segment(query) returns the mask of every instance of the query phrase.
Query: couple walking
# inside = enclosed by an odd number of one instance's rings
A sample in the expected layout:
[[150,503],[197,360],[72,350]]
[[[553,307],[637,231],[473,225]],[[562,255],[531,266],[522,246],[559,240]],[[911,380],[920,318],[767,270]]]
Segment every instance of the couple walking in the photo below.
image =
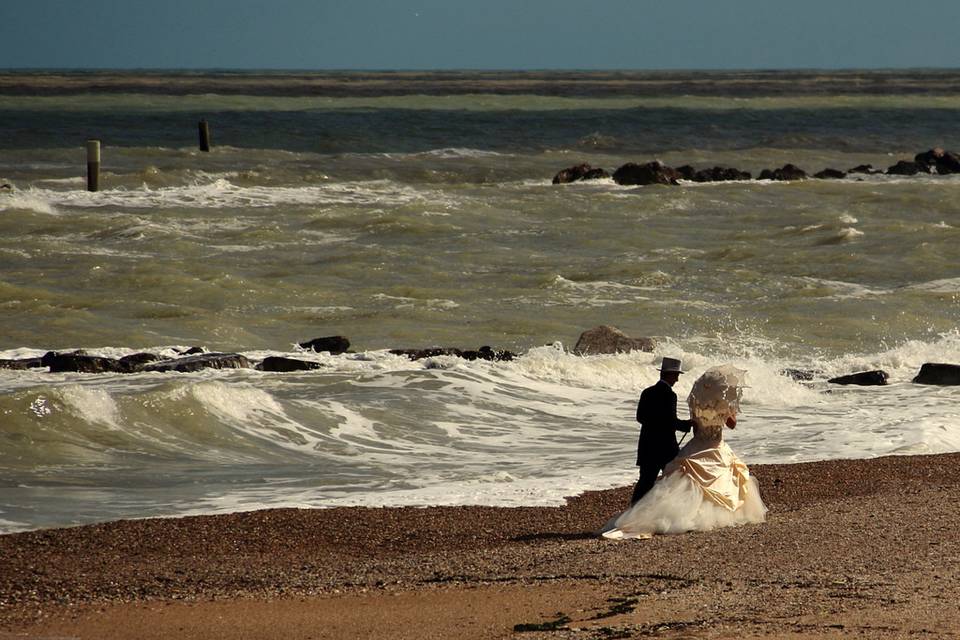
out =
[[[642,392],[637,409],[637,421],[641,423],[637,462],[641,474],[634,490],[630,508],[610,520],[601,531],[601,535],[610,538],[647,538],[657,533],[673,533],[764,521],[766,508],[761,499],[757,482],[722,438],[723,427],[735,428],[745,372],[726,364],[709,369],[696,380],[687,399],[691,416],[688,421],[677,418],[677,397],[672,388],[683,374],[681,360],[665,357],[661,364],[659,381]],[[694,436],[681,450],[675,432],[689,433],[692,429]]]

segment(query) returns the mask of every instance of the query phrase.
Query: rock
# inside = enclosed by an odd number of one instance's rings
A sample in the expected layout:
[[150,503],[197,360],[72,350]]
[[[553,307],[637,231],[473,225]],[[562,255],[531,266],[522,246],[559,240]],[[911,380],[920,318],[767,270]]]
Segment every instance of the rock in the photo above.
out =
[[0,184],[0,192],[12,192],[14,189],[13,185],[8,183],[2,183],[4,184]]
[[914,161],[922,167],[926,167],[928,171],[937,173],[943,175],[960,173],[960,156],[938,147],[916,155]]
[[811,371],[791,368],[780,370],[780,374],[797,381],[809,381],[813,380],[815,376],[815,372]]
[[403,355],[413,360],[417,360],[439,356],[454,356],[470,360],[475,360],[479,359],[495,361],[511,361],[517,356],[513,353],[505,350],[495,350],[488,346],[483,346],[476,350],[463,350],[456,348],[443,348],[437,347],[422,349],[393,349],[388,352],[397,355]]
[[603,168],[594,168],[590,165],[585,163],[562,170],[555,175],[552,181],[553,184],[562,184],[571,183],[577,181],[611,177]]
[[318,369],[324,367],[321,363],[290,358],[277,356],[269,356],[257,365],[256,369],[269,372],[286,372]]
[[847,174],[865,174],[872,175],[881,174],[884,172],[878,169],[874,169],[871,164],[862,164],[848,170]]
[[690,181],[694,181],[696,173],[695,168],[690,165],[684,165],[675,169],[680,175],[682,179]]
[[790,181],[801,180],[808,178],[806,172],[800,168],[789,163],[776,170],[764,169],[758,177],[759,180]]
[[819,179],[841,179],[845,178],[847,174],[845,172],[835,169],[827,168],[813,175],[813,177]]
[[141,353],[136,353],[125,356],[119,359],[119,362],[123,365],[128,367],[132,370],[138,369],[144,365],[149,363],[158,361],[163,359],[162,357],[156,354],[143,352]]
[[82,351],[63,353],[49,351],[41,359],[41,366],[48,366],[51,373],[68,372],[97,373],[129,373],[134,370],[130,365],[122,364],[119,360],[108,358],[88,355]]
[[338,355],[346,352],[350,346],[350,342],[346,337],[340,336],[329,336],[314,339],[303,343],[299,343],[299,346],[304,349],[309,349],[319,353],[325,351],[333,355]]
[[15,359],[0,359],[0,369],[24,370],[32,368],[38,368],[44,366],[41,361],[42,359],[38,357],[33,358]]
[[201,354],[207,351],[202,347],[194,346],[196,347],[191,347],[186,350],[174,349],[178,354],[185,355],[190,355]]
[[654,341],[649,338],[631,338],[615,327],[602,325],[583,332],[580,336],[573,350],[575,355],[586,355],[607,354],[627,352],[636,350],[650,352],[654,350]]
[[460,349],[454,348],[447,348],[433,347],[422,349],[392,349],[388,352],[395,355],[402,355],[407,357],[412,360],[417,360],[439,356],[451,356],[462,357],[463,353]]
[[915,162],[901,160],[886,170],[886,173],[892,175],[899,175],[910,176],[922,173],[929,173],[930,169]]
[[642,165],[634,163],[627,163],[616,170],[613,175],[614,182],[621,185],[638,185],[665,184],[676,185],[682,177],[678,171],[657,161],[653,161]]
[[861,372],[837,377],[828,380],[829,383],[844,385],[877,386],[886,385],[889,376],[885,371],[879,370]]
[[174,371],[184,373],[199,371],[208,368],[220,369],[231,368],[250,368],[250,364],[246,357],[239,354],[217,353],[206,353],[208,354],[195,355],[144,365],[140,370],[147,372],[169,372]]
[[511,361],[516,357],[514,353],[506,350],[495,350],[488,346],[481,346],[477,351],[463,351],[461,357],[468,360],[474,360],[479,359],[491,361]]
[[716,166],[712,168],[700,170],[694,174],[693,180],[697,182],[714,182],[721,181],[750,180],[752,177],[750,173],[734,168]]
[[917,376],[913,379],[913,383],[931,385],[960,385],[960,365],[939,363],[924,363],[921,367],[920,371]]

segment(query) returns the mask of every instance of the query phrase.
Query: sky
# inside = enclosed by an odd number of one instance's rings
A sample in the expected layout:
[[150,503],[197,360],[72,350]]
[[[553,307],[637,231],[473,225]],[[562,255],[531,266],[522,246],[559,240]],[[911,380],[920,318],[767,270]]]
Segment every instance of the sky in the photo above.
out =
[[960,0],[807,0],[788,2],[781,0],[480,0],[0,0],[0,68],[335,69],[747,69],[960,67]]

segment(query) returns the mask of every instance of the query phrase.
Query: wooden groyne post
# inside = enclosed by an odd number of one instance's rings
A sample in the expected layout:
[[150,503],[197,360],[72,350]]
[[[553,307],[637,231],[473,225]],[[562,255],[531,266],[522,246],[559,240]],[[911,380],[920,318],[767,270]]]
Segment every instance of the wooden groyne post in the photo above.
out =
[[205,119],[201,119],[198,124],[199,140],[199,149],[203,152],[210,152],[210,135],[209,124]]
[[87,190],[91,192],[96,192],[99,190],[100,176],[101,150],[101,141],[97,139],[88,139],[86,142],[87,168]]

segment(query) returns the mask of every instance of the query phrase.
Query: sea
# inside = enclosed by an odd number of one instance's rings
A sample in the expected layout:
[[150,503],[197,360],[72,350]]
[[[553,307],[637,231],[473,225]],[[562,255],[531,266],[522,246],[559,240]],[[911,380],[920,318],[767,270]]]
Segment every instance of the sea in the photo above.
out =
[[[557,171],[584,162],[611,172],[626,162],[735,167],[753,173],[791,163],[809,172],[868,164],[881,170],[936,146],[960,152],[960,71],[542,72],[12,71],[0,71],[0,185],[0,281],[0,360],[76,349],[111,357],[146,351],[173,357],[185,348],[316,361],[320,369],[286,373],[230,369],[183,373],[92,374],[0,369],[0,533],[123,519],[221,513],[279,507],[478,505],[561,505],[566,497],[635,482],[637,394],[655,381],[662,356],[682,358],[686,372],[677,385],[681,418],[692,382],[707,368],[728,363],[747,371],[739,425],[726,438],[748,465],[960,451],[960,388],[912,383],[923,362],[960,363],[960,175],[852,174],[842,180],[760,181],[621,186],[608,179],[553,185]],[[655,341],[655,351],[583,356],[573,352],[580,333],[600,324]],[[389,350],[435,347],[511,350],[513,361],[466,360],[449,354],[414,361]],[[827,381],[837,375],[878,369],[889,373],[888,386],[840,386]],[[86,191],[86,140],[102,143],[100,191]],[[334,334],[350,339],[347,354],[305,351],[298,343]],[[211,151],[198,150],[199,121],[209,123]]]

